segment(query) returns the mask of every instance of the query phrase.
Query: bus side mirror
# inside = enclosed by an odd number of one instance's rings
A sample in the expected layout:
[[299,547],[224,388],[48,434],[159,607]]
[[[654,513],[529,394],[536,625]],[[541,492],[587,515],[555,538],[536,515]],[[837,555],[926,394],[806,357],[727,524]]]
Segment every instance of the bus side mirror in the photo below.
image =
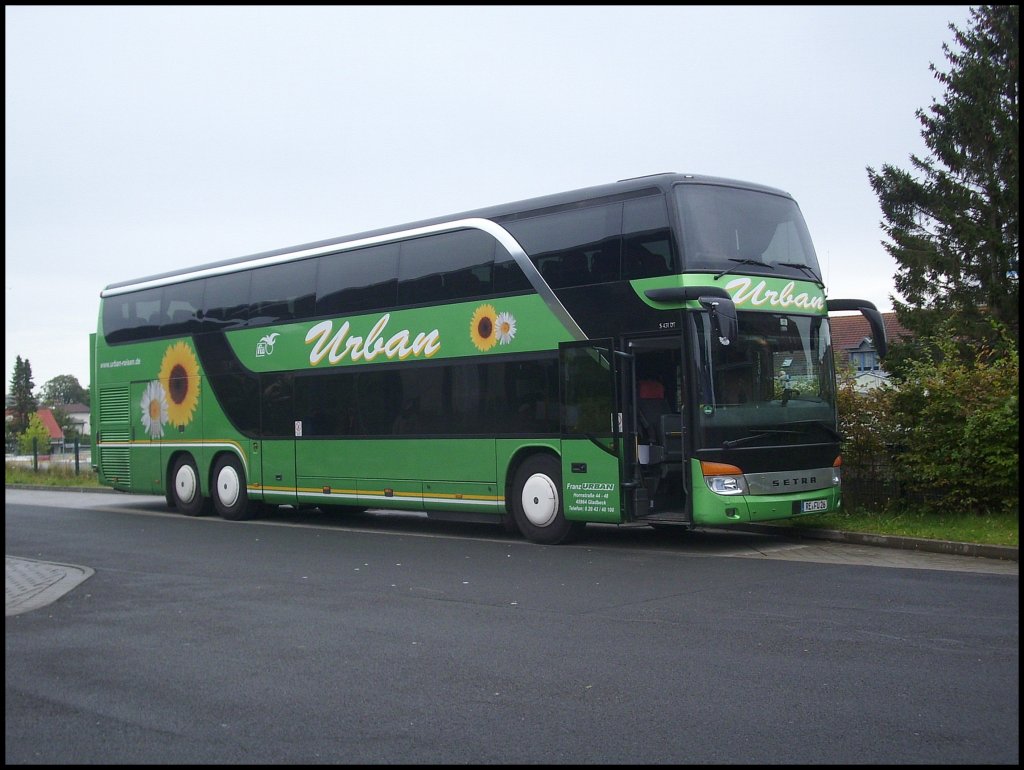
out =
[[828,311],[858,311],[863,314],[868,321],[872,335],[872,340],[879,357],[884,358],[887,353],[887,338],[883,320],[881,314],[871,301],[856,299],[828,299],[827,303]]
[[738,335],[738,319],[734,303],[731,298],[724,298],[716,296],[699,296],[698,301],[709,313],[713,329],[721,344],[727,346],[736,340]]
[[714,331],[722,345],[729,345],[738,338],[738,319],[734,303],[730,295],[723,289],[716,287],[693,286],[695,287],[671,287],[645,290],[645,295],[654,302],[680,303],[696,299],[700,305],[708,311]]

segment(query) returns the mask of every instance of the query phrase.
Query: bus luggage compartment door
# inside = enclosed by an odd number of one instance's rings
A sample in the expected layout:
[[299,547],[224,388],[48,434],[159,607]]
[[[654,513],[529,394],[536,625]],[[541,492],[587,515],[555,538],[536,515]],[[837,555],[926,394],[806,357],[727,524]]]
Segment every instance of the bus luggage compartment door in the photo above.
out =
[[622,516],[622,490],[620,469],[622,418],[616,393],[615,354],[610,340],[564,343],[560,347],[562,467],[563,505],[565,517],[570,520],[619,523]]

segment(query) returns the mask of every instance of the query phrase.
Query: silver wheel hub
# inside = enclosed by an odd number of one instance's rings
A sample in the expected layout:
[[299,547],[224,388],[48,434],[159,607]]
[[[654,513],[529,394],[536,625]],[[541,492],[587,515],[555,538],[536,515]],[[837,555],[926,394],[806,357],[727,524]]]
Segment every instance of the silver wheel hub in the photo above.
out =
[[197,477],[195,472],[190,465],[183,465],[177,471],[174,482],[176,492],[178,499],[187,504],[191,502],[196,496],[198,489]]
[[521,501],[523,512],[531,524],[538,527],[546,527],[553,522],[557,514],[559,502],[558,491],[552,479],[544,474],[538,473],[529,477],[523,487]]
[[218,498],[222,505],[228,508],[232,507],[238,500],[240,491],[240,480],[234,468],[227,466],[220,470],[217,479],[217,492]]

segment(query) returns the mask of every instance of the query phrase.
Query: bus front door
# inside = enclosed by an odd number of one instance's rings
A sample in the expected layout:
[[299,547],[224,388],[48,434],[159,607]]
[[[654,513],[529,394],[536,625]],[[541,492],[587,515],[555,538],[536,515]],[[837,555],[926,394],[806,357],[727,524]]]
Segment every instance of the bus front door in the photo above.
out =
[[568,520],[617,523],[622,522],[621,435],[622,416],[616,393],[616,357],[610,340],[563,343],[560,347],[563,513]]
[[635,448],[634,482],[647,493],[637,499],[645,501],[645,510],[638,504],[632,514],[640,520],[687,524],[693,521],[689,506],[686,452],[684,362],[681,337],[668,336],[645,339],[633,339],[629,344],[631,372],[624,378],[630,398],[626,407],[627,421],[626,434]]

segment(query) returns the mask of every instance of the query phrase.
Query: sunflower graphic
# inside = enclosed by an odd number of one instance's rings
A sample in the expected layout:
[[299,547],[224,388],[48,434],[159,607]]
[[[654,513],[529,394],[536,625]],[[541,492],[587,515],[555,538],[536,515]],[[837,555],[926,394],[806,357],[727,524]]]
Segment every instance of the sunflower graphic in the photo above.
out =
[[479,306],[474,312],[470,324],[470,336],[474,345],[481,351],[486,351],[490,349],[498,342],[497,331],[497,314],[493,306],[489,304]]
[[513,315],[507,312],[502,312],[497,316],[495,333],[500,345],[510,344],[516,335],[516,321]]
[[168,420],[168,407],[165,389],[158,379],[149,383],[144,391],[140,405],[142,412],[142,422],[145,429],[151,438],[161,438],[164,433],[163,426]]
[[166,350],[162,361],[158,381],[167,395],[167,421],[173,425],[182,426],[186,425],[191,421],[199,399],[199,367],[191,348],[184,342],[177,342]]

